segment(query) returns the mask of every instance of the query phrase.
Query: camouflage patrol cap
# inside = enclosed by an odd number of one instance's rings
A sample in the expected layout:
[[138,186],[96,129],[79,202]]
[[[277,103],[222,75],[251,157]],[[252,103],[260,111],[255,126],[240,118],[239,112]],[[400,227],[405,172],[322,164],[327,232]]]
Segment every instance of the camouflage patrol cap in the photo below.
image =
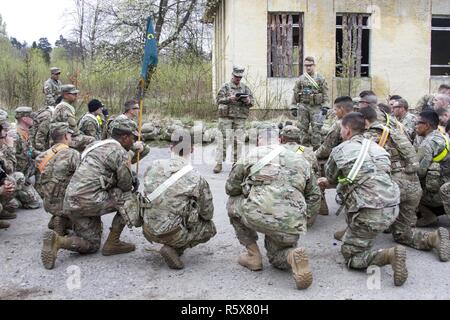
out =
[[232,74],[237,77],[243,77],[245,70],[245,68],[237,65],[236,65],[234,66],[233,67],[233,72]]
[[79,89],[78,91],[75,86],[70,84],[66,85],[64,85],[61,87],[61,91],[62,95],[64,93],[75,94],[79,93]]
[[1,109],[0,110],[0,126],[2,126],[4,128],[9,127],[8,116],[7,112]]
[[114,122],[113,132],[115,130],[119,130],[127,133],[132,134],[137,137],[139,136],[137,125],[134,121],[128,118],[117,118]]
[[52,67],[50,70],[52,75],[56,75],[61,73],[60,69],[56,67]]
[[32,108],[23,106],[22,107],[18,107],[15,111],[15,118],[18,119],[22,118],[23,117],[32,117]]
[[295,126],[291,125],[287,125],[281,130],[280,135],[282,137],[284,137],[288,139],[298,139],[300,135],[301,132],[299,128]]
[[53,137],[54,135],[58,136],[61,136],[67,133],[73,134],[73,130],[71,130],[67,122],[56,122],[50,124],[50,133]]

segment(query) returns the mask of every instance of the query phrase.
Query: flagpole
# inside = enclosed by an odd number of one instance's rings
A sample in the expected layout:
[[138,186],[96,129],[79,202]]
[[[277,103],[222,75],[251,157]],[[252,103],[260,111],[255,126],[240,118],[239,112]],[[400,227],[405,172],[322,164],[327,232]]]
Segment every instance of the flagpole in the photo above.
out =
[[[143,110],[144,94],[145,80],[141,78],[139,82],[139,87],[140,91],[139,98],[139,106],[140,106],[138,122],[138,142],[142,142],[142,126]],[[136,171],[137,177],[139,174],[139,168],[140,156],[141,152],[138,152],[137,159],[136,167]]]

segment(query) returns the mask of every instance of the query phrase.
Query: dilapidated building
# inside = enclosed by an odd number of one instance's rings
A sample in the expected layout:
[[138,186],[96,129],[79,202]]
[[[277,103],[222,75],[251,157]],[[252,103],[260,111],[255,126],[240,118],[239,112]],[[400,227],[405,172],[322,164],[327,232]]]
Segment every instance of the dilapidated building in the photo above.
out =
[[450,83],[450,0],[209,0],[204,15],[204,22],[214,23],[213,67],[213,86],[215,93],[224,82],[229,80],[233,64],[245,66],[248,70],[246,80],[254,92],[260,108],[284,108],[289,106],[295,81],[303,71],[302,61],[305,56],[315,56],[318,72],[326,76],[332,98],[341,95],[355,95],[362,90],[374,90],[382,99],[392,94],[400,94],[414,105],[423,94],[435,92],[440,83]]

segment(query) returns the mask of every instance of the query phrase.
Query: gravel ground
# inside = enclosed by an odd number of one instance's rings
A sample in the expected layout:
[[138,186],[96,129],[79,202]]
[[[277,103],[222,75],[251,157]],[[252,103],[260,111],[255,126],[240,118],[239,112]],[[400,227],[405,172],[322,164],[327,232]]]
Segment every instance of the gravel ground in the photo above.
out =
[[[136,244],[137,250],[133,253],[105,258],[99,253],[91,255],[81,255],[65,251],[60,252],[54,270],[44,270],[40,260],[41,240],[50,217],[42,210],[20,211],[9,229],[0,231],[0,299],[177,299],[253,299],[257,300],[286,299],[298,300],[313,299],[450,299],[450,263],[440,263],[436,254],[408,249],[409,278],[404,286],[398,288],[393,285],[392,270],[389,266],[376,270],[374,276],[369,276],[366,272],[348,271],[340,253],[340,244],[332,238],[333,232],[345,226],[344,216],[336,217],[334,213],[337,209],[333,192],[328,192],[327,197],[331,212],[331,216],[319,216],[315,224],[299,242],[299,246],[307,247],[315,280],[309,290],[297,291],[290,272],[278,270],[270,266],[265,256],[263,261],[264,271],[252,272],[236,264],[237,256],[243,249],[235,237],[233,229],[229,223],[225,208],[227,198],[224,191],[225,180],[230,170],[230,165],[225,165],[223,174],[212,175],[213,162],[209,160],[207,164],[194,165],[208,181],[214,196],[215,215],[214,219],[219,233],[207,243],[186,251],[183,257],[185,270],[175,271],[168,268],[158,253],[159,245],[147,242],[140,229],[126,230],[121,238]],[[150,156],[143,161],[140,172],[144,172],[151,160],[170,157],[169,148],[153,148]],[[389,247],[394,244],[391,235],[381,234],[375,243],[376,248]],[[105,240],[113,215],[103,216]],[[214,151],[211,145],[202,151],[210,160]],[[450,228],[449,219],[441,216],[439,223]],[[262,249],[264,239],[260,236],[259,244]]]

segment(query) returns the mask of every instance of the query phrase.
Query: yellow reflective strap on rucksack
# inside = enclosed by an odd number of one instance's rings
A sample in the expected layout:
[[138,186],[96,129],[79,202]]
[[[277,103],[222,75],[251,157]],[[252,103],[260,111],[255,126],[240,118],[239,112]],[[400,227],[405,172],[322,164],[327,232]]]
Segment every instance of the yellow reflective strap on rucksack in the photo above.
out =
[[297,150],[296,153],[301,154],[303,154],[305,150],[305,147],[304,146],[300,146]]
[[443,137],[445,139],[446,145],[444,149],[440,154],[433,158],[433,162],[437,163],[440,162],[445,159],[448,154],[450,149],[450,145],[448,137],[443,133],[441,131],[440,133]]
[[396,122],[396,124],[399,128],[401,133],[403,134],[405,133],[405,129],[403,124],[397,120],[395,120]]
[[387,126],[383,126],[383,131],[380,139],[378,143],[379,146],[384,148],[385,144],[386,144],[389,137],[390,131],[390,130]]
[[100,126],[104,125],[103,124],[102,117],[101,119],[100,115],[97,115],[97,120]]
[[389,114],[385,113],[386,117],[386,126],[389,126],[391,122],[391,118]]
[[64,144],[58,144],[58,145],[52,148],[48,151],[46,155],[37,165],[37,167],[40,173],[42,173],[44,170],[49,161],[58,153],[62,150],[70,147]]

